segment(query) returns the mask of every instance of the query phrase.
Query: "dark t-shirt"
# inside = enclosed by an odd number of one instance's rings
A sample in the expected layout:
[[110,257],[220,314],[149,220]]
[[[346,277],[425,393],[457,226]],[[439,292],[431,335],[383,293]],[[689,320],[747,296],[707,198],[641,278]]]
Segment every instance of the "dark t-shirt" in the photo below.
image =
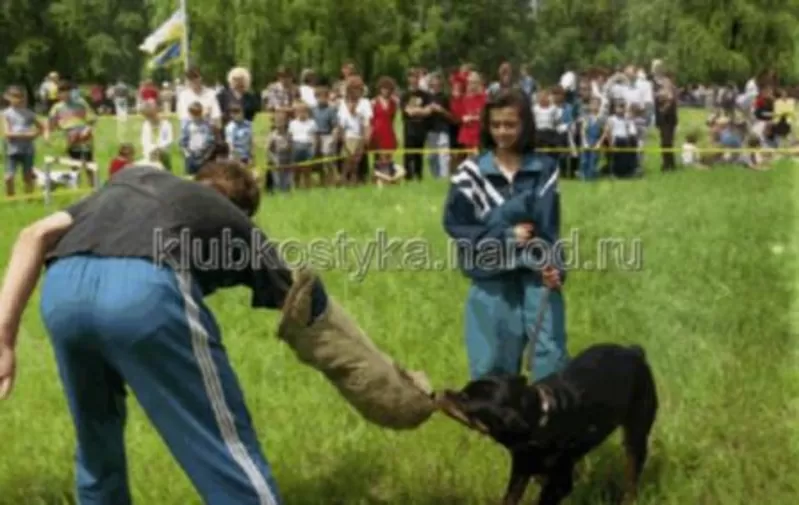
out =
[[[434,111],[427,119],[427,130],[431,132],[449,132],[451,127],[450,121],[443,115]],[[443,92],[432,94],[430,94],[430,102],[439,104],[443,109],[449,111],[450,109],[450,99],[448,95]]]
[[430,104],[430,95],[425,91],[417,89],[418,90],[408,90],[402,96],[401,101],[404,129],[406,137],[408,136],[417,138],[426,136],[427,130],[427,118],[422,116],[416,117],[408,116],[405,110],[408,105],[416,107],[424,107]]
[[276,248],[242,211],[220,193],[197,182],[182,179],[165,171],[141,166],[133,166],[119,172],[105,187],[66,209],[75,222],[47,257],[48,264],[62,257],[83,254],[105,257],[139,257],[181,271],[189,270],[205,296],[221,288],[246,285],[253,291],[252,307],[279,308],[291,283],[291,273],[279,256]]

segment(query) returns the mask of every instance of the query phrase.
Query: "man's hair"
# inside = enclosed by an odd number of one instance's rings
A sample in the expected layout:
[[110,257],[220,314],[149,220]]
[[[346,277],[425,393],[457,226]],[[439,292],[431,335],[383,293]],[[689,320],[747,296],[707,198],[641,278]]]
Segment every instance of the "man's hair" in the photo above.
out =
[[196,175],[194,180],[208,185],[220,192],[230,200],[250,217],[254,216],[258,210],[260,202],[260,192],[257,181],[250,171],[237,162],[229,161],[210,161],[204,165]]

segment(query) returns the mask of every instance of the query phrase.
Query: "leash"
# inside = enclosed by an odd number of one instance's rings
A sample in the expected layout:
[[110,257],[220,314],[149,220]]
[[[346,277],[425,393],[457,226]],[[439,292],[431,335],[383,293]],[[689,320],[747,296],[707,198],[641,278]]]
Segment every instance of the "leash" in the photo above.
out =
[[[546,286],[542,293],[535,324],[532,331],[529,334],[529,343],[527,347],[528,361],[531,371],[528,381],[531,385],[534,381],[535,383],[533,369],[537,339],[542,327],[546,311],[548,308],[551,290]],[[555,170],[553,174],[547,181],[538,193],[539,198],[543,197],[545,193],[559,181],[559,170]]]

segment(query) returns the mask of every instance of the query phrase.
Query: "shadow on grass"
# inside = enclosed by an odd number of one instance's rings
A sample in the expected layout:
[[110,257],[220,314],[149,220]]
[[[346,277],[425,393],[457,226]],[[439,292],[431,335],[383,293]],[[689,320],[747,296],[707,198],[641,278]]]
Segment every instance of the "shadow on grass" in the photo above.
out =
[[[570,505],[616,505],[622,502],[624,491],[624,475],[625,457],[621,445],[617,443],[605,443],[588,455],[578,467],[575,477],[575,487],[569,501]],[[657,496],[662,476],[666,473],[667,458],[662,445],[653,440],[650,444],[650,453],[645,464],[638,488],[639,497]]]
[[[432,488],[418,482],[397,483],[392,481],[390,477],[392,473],[390,463],[378,454],[364,451],[356,451],[343,455],[334,467],[320,476],[311,480],[294,480],[284,479],[279,485],[282,498],[287,504],[296,505],[392,505],[400,504],[409,505],[460,505],[471,502],[470,498],[473,493],[468,489],[454,489]],[[391,492],[381,494],[380,482],[390,482]]]

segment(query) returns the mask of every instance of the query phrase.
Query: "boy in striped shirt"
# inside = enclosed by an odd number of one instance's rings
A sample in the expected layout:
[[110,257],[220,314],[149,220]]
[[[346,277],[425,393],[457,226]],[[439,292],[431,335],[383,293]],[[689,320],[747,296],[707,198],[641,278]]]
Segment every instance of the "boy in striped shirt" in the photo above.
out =
[[[63,82],[58,86],[58,102],[54,104],[49,113],[47,137],[48,139],[50,132],[61,130],[66,134],[67,146],[67,156],[72,159],[87,163],[94,161],[93,152],[93,126],[97,119],[91,108],[79,94],[75,93],[76,89],[71,83]],[[85,168],[88,177],[92,185],[94,184],[94,175],[89,169]]]

